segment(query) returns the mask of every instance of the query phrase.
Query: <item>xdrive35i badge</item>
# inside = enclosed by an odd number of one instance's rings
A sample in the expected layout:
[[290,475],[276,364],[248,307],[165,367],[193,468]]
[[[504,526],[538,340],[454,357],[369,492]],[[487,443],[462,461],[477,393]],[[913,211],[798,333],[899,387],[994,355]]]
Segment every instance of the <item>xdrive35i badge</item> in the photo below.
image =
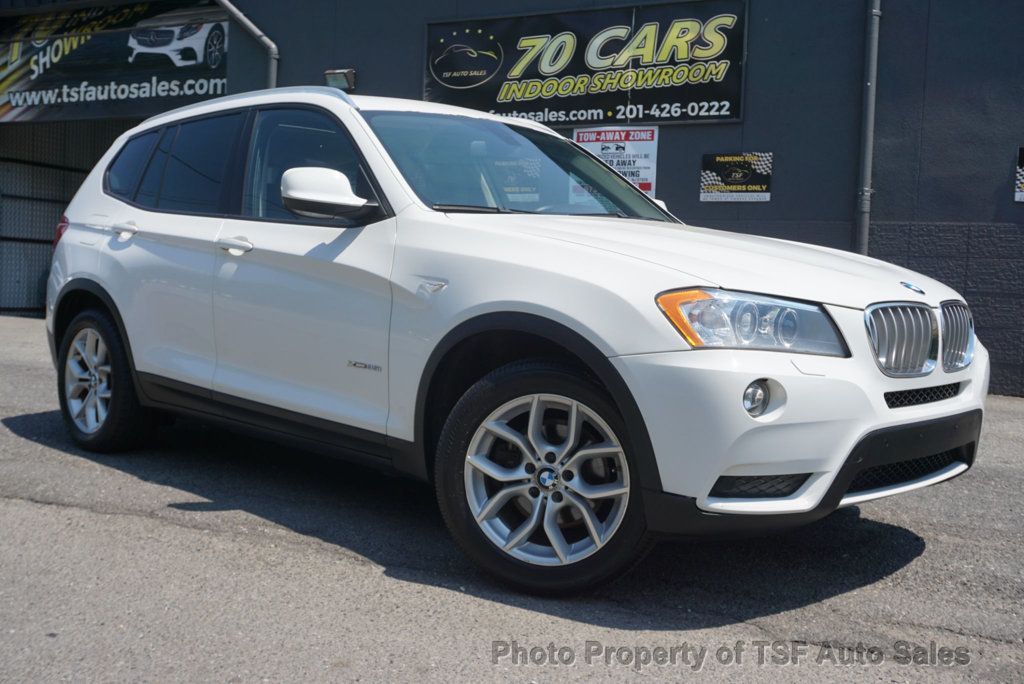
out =
[[925,291],[912,283],[905,281],[901,281],[901,285],[910,290],[921,295],[925,295]]

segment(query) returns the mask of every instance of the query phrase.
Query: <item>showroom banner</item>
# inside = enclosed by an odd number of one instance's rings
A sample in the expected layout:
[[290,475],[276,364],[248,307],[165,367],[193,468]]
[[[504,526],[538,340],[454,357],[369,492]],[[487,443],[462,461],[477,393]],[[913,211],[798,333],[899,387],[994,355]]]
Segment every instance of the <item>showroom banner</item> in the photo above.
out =
[[574,129],[573,140],[606,163],[651,197],[655,197],[656,183],[658,132],[658,127],[637,127],[622,126],[614,127]]
[[555,126],[643,123],[734,121],[740,120],[746,23],[746,0],[696,0],[691,2],[428,24],[423,99],[513,116],[524,117]]
[[773,168],[773,153],[752,152],[748,153],[703,154],[700,178],[700,202],[766,202],[771,200],[771,179]]
[[227,93],[228,20],[223,10],[211,2],[153,2],[29,15],[6,22],[0,30],[0,122],[147,116],[181,105]]

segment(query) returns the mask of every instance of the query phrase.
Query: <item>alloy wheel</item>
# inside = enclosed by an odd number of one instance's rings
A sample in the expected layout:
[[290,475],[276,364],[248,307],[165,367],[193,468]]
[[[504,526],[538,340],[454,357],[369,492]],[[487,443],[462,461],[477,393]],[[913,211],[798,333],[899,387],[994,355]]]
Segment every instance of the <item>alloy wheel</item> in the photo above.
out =
[[206,54],[206,63],[209,68],[215,69],[219,66],[223,56],[224,42],[223,34],[218,31],[212,31],[207,39],[205,48]]
[[554,566],[571,564],[588,557],[607,544],[623,520],[629,499],[629,472],[621,443],[606,422],[592,409],[577,400],[555,394],[532,394],[509,401],[491,413],[478,427],[466,452],[465,491],[472,515],[489,540],[514,558],[536,565]]
[[112,376],[110,359],[107,347],[98,331],[90,326],[79,331],[71,341],[66,360],[64,382],[64,389],[68,412],[76,427],[84,433],[92,434],[101,428],[108,415],[112,396],[111,383]]

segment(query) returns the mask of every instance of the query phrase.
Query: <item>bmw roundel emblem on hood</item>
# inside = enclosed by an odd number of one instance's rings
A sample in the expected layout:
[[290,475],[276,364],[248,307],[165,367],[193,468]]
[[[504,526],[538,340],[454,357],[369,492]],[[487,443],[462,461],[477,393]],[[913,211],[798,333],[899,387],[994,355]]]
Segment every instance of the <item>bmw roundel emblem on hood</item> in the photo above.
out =
[[910,290],[916,293],[921,295],[925,295],[925,291],[919,287],[912,283],[905,281],[901,281],[901,285]]

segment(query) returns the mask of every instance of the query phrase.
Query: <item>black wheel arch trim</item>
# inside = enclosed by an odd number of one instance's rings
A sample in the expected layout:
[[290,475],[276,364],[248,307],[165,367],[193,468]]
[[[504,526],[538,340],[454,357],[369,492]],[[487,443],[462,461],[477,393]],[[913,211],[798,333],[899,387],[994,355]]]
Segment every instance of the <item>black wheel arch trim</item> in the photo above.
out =
[[661,491],[662,486],[653,448],[647,429],[638,405],[624,380],[607,357],[587,338],[563,324],[542,316],[520,312],[494,312],[480,315],[463,322],[447,333],[435,347],[427,361],[419,382],[415,407],[414,429],[415,438],[413,443],[405,443],[405,450],[412,446],[413,452],[393,449],[394,464],[398,469],[424,480],[429,479],[427,469],[426,414],[428,394],[436,372],[445,356],[458,344],[480,333],[505,331],[535,335],[562,347],[580,359],[606,389],[625,422],[639,481],[644,489]]

